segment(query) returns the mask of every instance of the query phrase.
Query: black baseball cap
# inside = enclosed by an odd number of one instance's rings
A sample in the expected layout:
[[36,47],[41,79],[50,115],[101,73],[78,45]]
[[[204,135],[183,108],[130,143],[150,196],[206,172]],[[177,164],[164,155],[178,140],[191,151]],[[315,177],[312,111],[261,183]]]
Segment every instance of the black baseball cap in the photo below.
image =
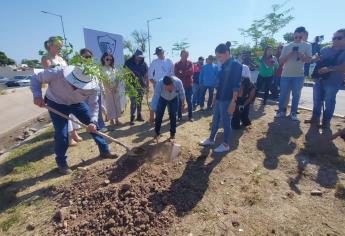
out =
[[201,56],[197,59],[200,60],[204,60],[204,57]]
[[144,58],[143,52],[139,49],[137,49],[134,54],[134,56]]
[[160,46],[158,47],[156,47],[154,55],[158,55],[164,52],[163,48]]

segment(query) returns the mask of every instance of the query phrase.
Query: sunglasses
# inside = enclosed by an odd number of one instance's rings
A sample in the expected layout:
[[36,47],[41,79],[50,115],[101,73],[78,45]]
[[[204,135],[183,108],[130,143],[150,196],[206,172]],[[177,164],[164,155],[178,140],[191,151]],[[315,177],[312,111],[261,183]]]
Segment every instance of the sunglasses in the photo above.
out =
[[111,63],[112,59],[108,58],[107,58],[104,60],[108,62],[109,60]]
[[294,38],[295,40],[302,39],[304,38],[301,36],[295,36]]
[[335,36],[337,37],[333,37],[332,40],[334,41],[339,40],[339,41],[344,39],[344,37],[342,36]]
[[84,56],[84,58],[89,59],[93,57],[88,55],[86,56]]

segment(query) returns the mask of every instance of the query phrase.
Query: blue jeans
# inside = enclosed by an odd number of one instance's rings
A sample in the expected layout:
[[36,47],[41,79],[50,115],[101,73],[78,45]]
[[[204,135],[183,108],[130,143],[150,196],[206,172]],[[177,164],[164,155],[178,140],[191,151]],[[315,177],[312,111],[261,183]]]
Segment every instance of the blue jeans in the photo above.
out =
[[99,129],[102,129],[106,127],[103,119],[102,112],[102,96],[100,95],[99,94],[98,99],[99,110],[98,117],[98,123]]
[[[69,145],[68,138],[68,120],[54,113],[49,112],[54,128],[54,138],[55,146],[56,162],[58,166],[67,166],[67,156],[65,155]],[[90,119],[88,106],[84,102],[70,105],[66,105],[58,104],[46,98],[45,97],[45,101],[47,105],[62,113],[66,115],[72,114],[76,116],[81,122],[87,125],[91,123],[91,119]],[[106,154],[110,153],[108,145],[104,139],[104,138],[96,134],[90,133],[98,146],[99,150],[101,154]],[[98,124],[96,129],[99,129]]]
[[227,144],[229,144],[231,131],[231,117],[227,110],[231,102],[232,101],[222,101],[216,100],[213,115],[212,121],[212,125],[210,137],[210,140],[214,140],[216,135],[219,128],[220,122],[222,122],[224,131],[223,138],[223,142]]
[[[188,111],[188,118],[190,119],[192,118],[192,114],[193,110],[192,103],[193,92],[192,87],[188,88],[185,88],[185,94],[186,100]],[[178,115],[179,116],[177,117],[182,118],[182,102],[179,98]]]
[[208,96],[207,108],[211,108],[213,100],[214,91],[214,87],[204,86],[203,86],[200,93],[200,106],[203,108],[204,107],[206,91],[208,90],[209,98]]
[[297,112],[301,91],[303,87],[304,83],[304,77],[281,77],[280,83],[280,87],[279,108],[279,112],[284,112],[285,110],[285,105],[289,90],[290,89],[291,89],[292,93],[291,114],[296,114]]
[[176,114],[178,107],[178,99],[176,98],[172,99],[174,100],[169,101],[161,97],[160,97],[157,105],[155,121],[155,131],[156,135],[160,134],[161,125],[164,114],[166,107],[168,107],[168,110],[170,122],[170,134],[171,136],[175,136],[176,130]]
[[193,89],[193,93],[192,104],[193,106],[197,106],[200,105],[201,91],[202,87],[201,89],[201,85],[194,83],[192,89]]
[[325,102],[325,108],[323,116],[323,122],[329,122],[331,119],[334,113],[336,102],[336,96],[339,90],[341,85],[335,85],[325,84],[319,81],[315,81],[313,88],[313,118],[315,118],[319,119],[321,116],[321,109],[323,101]]

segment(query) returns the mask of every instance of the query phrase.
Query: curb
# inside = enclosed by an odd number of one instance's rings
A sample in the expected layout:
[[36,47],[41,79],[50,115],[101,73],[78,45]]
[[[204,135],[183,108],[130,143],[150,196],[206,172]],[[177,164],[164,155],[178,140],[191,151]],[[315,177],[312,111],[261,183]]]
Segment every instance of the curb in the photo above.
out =
[[[303,110],[312,111],[312,110],[313,109],[309,108],[302,106],[298,106],[298,108]],[[334,113],[333,116],[334,117],[341,118],[345,118],[345,116],[343,115],[338,114]],[[267,99],[267,100],[276,105],[278,105],[279,102],[269,99]],[[263,98],[258,97],[255,99],[262,100],[263,100]],[[290,103],[288,106],[291,107]]]

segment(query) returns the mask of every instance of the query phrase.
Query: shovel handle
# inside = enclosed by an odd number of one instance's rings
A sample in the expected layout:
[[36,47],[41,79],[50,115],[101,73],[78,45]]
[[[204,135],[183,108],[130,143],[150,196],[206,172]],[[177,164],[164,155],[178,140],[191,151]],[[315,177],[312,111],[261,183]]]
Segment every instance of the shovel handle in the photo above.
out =
[[[85,128],[89,127],[78,120],[75,120],[64,114],[51,107],[47,106],[44,107],[51,112],[56,114],[79,125],[84,128]],[[123,147],[128,151],[130,150],[128,146],[127,145],[112,137],[99,131],[95,131],[94,133],[106,139],[111,142],[118,144]]]

